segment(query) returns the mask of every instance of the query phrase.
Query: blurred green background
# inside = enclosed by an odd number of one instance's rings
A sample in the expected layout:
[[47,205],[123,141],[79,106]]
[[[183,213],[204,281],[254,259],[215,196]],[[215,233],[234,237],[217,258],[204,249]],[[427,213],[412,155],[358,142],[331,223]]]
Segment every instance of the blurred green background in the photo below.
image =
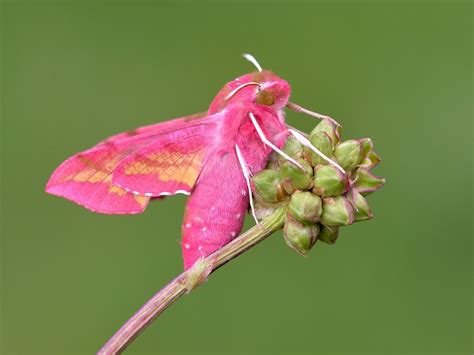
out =
[[[239,56],[248,51],[292,84],[294,102],[336,118],[344,125],[343,138],[371,136],[384,160],[375,172],[387,178],[387,186],[369,198],[377,218],[342,230],[337,246],[318,245],[305,260],[285,246],[280,232],[216,273],[210,282],[172,307],[131,345],[126,354],[472,354],[472,3],[356,2],[169,3],[137,1],[9,1],[2,2],[3,111],[2,162],[2,340],[3,354],[93,354],[144,301],[182,270],[179,239],[185,197],[179,196],[152,203],[142,216],[99,216],[65,200],[42,192],[50,173],[66,158],[113,133],[203,110],[224,83],[254,68]],[[308,132],[315,124],[314,119],[289,112],[288,123]]]

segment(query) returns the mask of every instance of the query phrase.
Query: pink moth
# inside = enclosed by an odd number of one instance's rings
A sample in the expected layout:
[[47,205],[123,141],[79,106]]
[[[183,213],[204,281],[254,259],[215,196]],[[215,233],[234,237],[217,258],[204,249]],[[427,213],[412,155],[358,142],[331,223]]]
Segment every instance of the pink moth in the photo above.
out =
[[150,199],[181,193],[189,195],[182,227],[182,249],[185,270],[191,267],[198,258],[207,256],[229,242],[240,233],[249,203],[253,213],[250,182],[250,176],[262,170],[265,166],[273,149],[295,164],[300,165],[281,150],[287,136],[291,133],[300,141],[328,160],[323,154],[309,144],[306,138],[285,123],[284,109],[288,108],[319,118],[326,118],[290,102],[290,85],[270,71],[263,70],[255,59],[248,53],[245,57],[257,67],[258,71],[241,76],[225,85],[219,92],[206,112],[140,128],[113,136],[85,151],[74,155],[59,166],[48,181],[46,188],[48,193],[67,198],[97,213],[112,214],[134,214],[143,212]]

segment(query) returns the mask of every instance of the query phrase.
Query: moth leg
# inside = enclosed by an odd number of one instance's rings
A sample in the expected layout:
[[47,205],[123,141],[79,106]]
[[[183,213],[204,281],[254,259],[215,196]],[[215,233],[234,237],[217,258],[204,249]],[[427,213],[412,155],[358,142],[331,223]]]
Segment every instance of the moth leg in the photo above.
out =
[[255,117],[252,112],[249,112],[249,116],[259,136],[263,143],[284,157],[292,163],[301,169],[304,170],[303,166],[302,165],[282,151],[272,143],[268,140],[260,126],[259,126],[257,121]]
[[338,169],[345,175],[347,175],[345,171],[339,164],[328,157],[311,144],[311,142],[304,136],[298,132],[293,129],[290,128],[289,131],[299,142],[313,151],[322,158],[328,162],[333,165]]
[[287,128],[290,129],[291,129],[299,133],[305,137],[309,136],[308,135],[308,134],[288,124],[286,124]]
[[324,115],[311,111],[291,102],[288,102],[287,105],[288,108],[296,112],[302,113],[316,118],[323,119],[328,119],[338,126],[340,126],[340,124],[332,118],[330,116]]
[[235,148],[239,163],[241,167],[244,178],[245,178],[248,189],[248,193],[249,197],[251,211],[252,215],[255,220],[257,225],[259,225],[259,222],[256,216],[256,214],[253,202],[251,185],[250,182],[250,172],[248,169],[247,164],[237,144],[236,143]]

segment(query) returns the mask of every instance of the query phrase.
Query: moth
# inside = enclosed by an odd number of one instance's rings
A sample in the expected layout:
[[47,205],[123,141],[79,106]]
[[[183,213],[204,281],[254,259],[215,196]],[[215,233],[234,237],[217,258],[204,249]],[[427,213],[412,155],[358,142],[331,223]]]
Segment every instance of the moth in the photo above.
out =
[[261,171],[267,163],[271,152],[275,151],[299,167],[299,163],[283,152],[282,148],[288,135],[292,134],[301,142],[326,159],[331,161],[310,144],[305,136],[285,123],[285,108],[319,118],[329,118],[308,110],[289,101],[291,91],[289,83],[268,70],[264,70],[252,55],[244,54],[245,58],[255,65],[257,71],[243,75],[228,83],[218,92],[207,112],[192,115],[143,127],[112,136],[88,150],[79,153],[66,160],[54,172],[46,185],[46,192],[71,200],[94,212],[106,214],[135,214],[143,212],[151,199],[178,194],[191,195],[187,201],[182,228],[182,250],[185,270],[190,268],[198,258],[207,256],[229,242],[240,233],[249,206],[256,221],[252,200],[251,175]]

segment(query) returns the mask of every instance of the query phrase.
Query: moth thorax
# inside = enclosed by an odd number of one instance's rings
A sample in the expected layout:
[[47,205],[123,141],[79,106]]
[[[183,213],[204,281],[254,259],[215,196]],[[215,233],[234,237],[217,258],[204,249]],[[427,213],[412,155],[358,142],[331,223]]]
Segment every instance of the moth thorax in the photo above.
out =
[[267,90],[262,90],[258,92],[255,99],[255,102],[258,104],[269,106],[273,105],[275,103],[275,99],[276,99],[274,94]]

